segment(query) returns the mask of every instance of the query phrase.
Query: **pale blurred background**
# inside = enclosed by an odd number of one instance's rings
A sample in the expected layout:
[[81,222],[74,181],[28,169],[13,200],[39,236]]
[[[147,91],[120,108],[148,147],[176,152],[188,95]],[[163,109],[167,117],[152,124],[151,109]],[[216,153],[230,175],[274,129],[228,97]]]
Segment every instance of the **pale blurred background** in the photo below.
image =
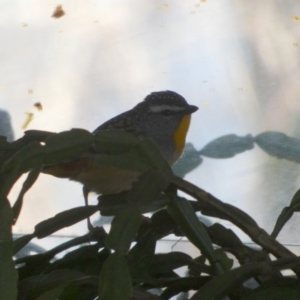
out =
[[[49,0],[5,1],[1,0],[0,16],[0,109],[9,113],[15,140],[23,135],[25,119],[32,113],[33,118],[26,128],[59,132],[73,128],[84,128],[91,131],[108,119],[131,108],[152,91],[173,90],[184,96],[189,103],[199,106],[199,110],[193,117],[188,139],[198,150],[214,139],[231,133],[243,136],[250,134],[254,136],[266,131],[279,131],[293,137],[300,137],[300,1],[296,0],[274,1],[221,0],[123,1],[77,1],[65,0],[58,3]],[[300,166],[295,163],[270,157],[255,145],[255,148],[229,159],[213,159],[204,157],[201,165],[185,178],[217,197],[242,209],[249,214],[267,231],[271,232],[278,216],[283,207],[288,205],[293,195],[300,187]],[[14,229],[15,233],[31,233],[38,222],[53,216],[60,211],[83,205],[83,198],[80,184],[47,176],[42,174],[34,186],[26,195],[24,206],[19,220]],[[300,216],[295,214],[279,235],[279,240],[291,246],[300,244]],[[86,233],[86,221],[56,233],[66,237]],[[51,17],[58,4],[65,14],[58,18]],[[22,182],[11,191],[10,200],[15,201]],[[228,222],[222,222],[229,228],[234,229],[246,242],[250,239],[243,235]],[[97,204],[96,197],[90,197],[90,203]],[[41,103],[42,111],[38,110],[34,103]]]

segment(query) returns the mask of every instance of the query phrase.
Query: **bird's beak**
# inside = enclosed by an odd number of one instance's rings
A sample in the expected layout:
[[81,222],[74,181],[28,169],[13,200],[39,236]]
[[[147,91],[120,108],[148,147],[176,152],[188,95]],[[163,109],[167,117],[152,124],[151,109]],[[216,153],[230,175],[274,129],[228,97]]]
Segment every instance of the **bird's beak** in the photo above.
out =
[[191,114],[197,111],[198,109],[198,107],[193,105],[190,105],[186,108],[185,113],[187,114]]

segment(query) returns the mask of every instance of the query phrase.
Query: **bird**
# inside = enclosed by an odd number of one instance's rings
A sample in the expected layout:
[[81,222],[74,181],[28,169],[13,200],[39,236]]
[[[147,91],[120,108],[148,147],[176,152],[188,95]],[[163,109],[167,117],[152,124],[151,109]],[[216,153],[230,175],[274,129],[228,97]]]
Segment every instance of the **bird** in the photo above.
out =
[[[188,131],[192,114],[198,110],[197,106],[188,104],[184,97],[173,91],[163,91],[153,92],[148,95],[139,103],[131,109],[116,116],[105,122],[92,132],[96,136],[100,131],[116,132],[113,130],[121,130],[131,134],[139,140],[147,138],[152,141],[168,164],[171,166],[178,160],[182,153],[185,145],[186,136]],[[138,179],[141,174],[135,171],[129,170],[121,170],[111,166],[98,166],[91,160],[79,158],[73,161],[47,166],[43,168],[42,173],[52,175],[56,177],[69,179],[83,184],[83,192],[86,206],[88,203],[87,197],[89,192],[94,192],[99,195],[114,194],[129,190]]]

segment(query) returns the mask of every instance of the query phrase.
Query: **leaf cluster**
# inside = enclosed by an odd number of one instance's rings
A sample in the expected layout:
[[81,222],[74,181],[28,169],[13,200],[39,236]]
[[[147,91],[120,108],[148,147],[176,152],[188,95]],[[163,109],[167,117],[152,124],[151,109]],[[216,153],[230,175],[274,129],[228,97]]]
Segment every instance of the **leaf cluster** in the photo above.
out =
[[[275,238],[293,212],[299,210],[299,192],[295,195],[289,208],[285,209],[279,218],[272,235],[268,235],[249,215],[234,206],[224,203],[212,195],[175,175],[149,139],[139,141],[121,131],[107,132],[95,136],[79,128],[57,134],[38,131],[27,132],[24,137],[12,143],[8,143],[4,138],[0,138],[0,299],[37,299],[41,300],[62,299],[103,299],[107,300],[168,299],[181,293],[188,299],[241,299],[245,300],[258,299],[299,299],[300,259],[281,244]],[[25,235],[13,241],[11,229],[22,209],[24,195],[34,183],[43,167],[82,158],[91,160],[100,166],[109,164],[125,169],[138,171],[142,174],[130,191],[114,195],[99,196],[99,205],[77,207],[60,213],[36,225],[32,234]],[[87,218],[97,212],[105,216],[114,216],[109,234],[102,228],[96,228],[87,234],[70,240],[42,253],[16,258],[19,251],[31,242],[32,238],[45,238],[57,231]],[[155,253],[156,243],[169,234],[188,239],[199,251],[199,256],[194,258],[182,252]],[[232,222],[251,238],[256,247],[245,246],[234,232],[217,223],[211,226],[205,226],[198,218],[198,213]],[[7,197],[9,190],[23,173],[28,173],[18,197],[11,208]],[[182,266],[187,268],[186,276],[180,276],[174,271]],[[283,276],[281,270],[292,270],[296,276],[292,277]],[[189,198],[178,197],[177,191],[183,191]],[[250,279],[254,282],[253,286],[244,285]],[[156,296],[150,291],[154,289],[160,290]],[[143,216],[147,212],[154,212],[151,217]],[[57,254],[68,252],[58,259]],[[276,258],[271,260],[271,255]]]

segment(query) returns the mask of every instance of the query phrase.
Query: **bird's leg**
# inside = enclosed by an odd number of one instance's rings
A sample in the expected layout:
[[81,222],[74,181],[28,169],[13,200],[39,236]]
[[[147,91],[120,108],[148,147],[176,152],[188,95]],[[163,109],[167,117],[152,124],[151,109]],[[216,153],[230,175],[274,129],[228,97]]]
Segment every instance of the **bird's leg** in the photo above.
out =
[[[88,207],[88,195],[90,191],[86,186],[83,186],[83,194],[86,207],[87,205]],[[88,217],[87,220],[87,226],[89,231],[93,231],[94,229],[93,225],[91,224],[90,217]]]

